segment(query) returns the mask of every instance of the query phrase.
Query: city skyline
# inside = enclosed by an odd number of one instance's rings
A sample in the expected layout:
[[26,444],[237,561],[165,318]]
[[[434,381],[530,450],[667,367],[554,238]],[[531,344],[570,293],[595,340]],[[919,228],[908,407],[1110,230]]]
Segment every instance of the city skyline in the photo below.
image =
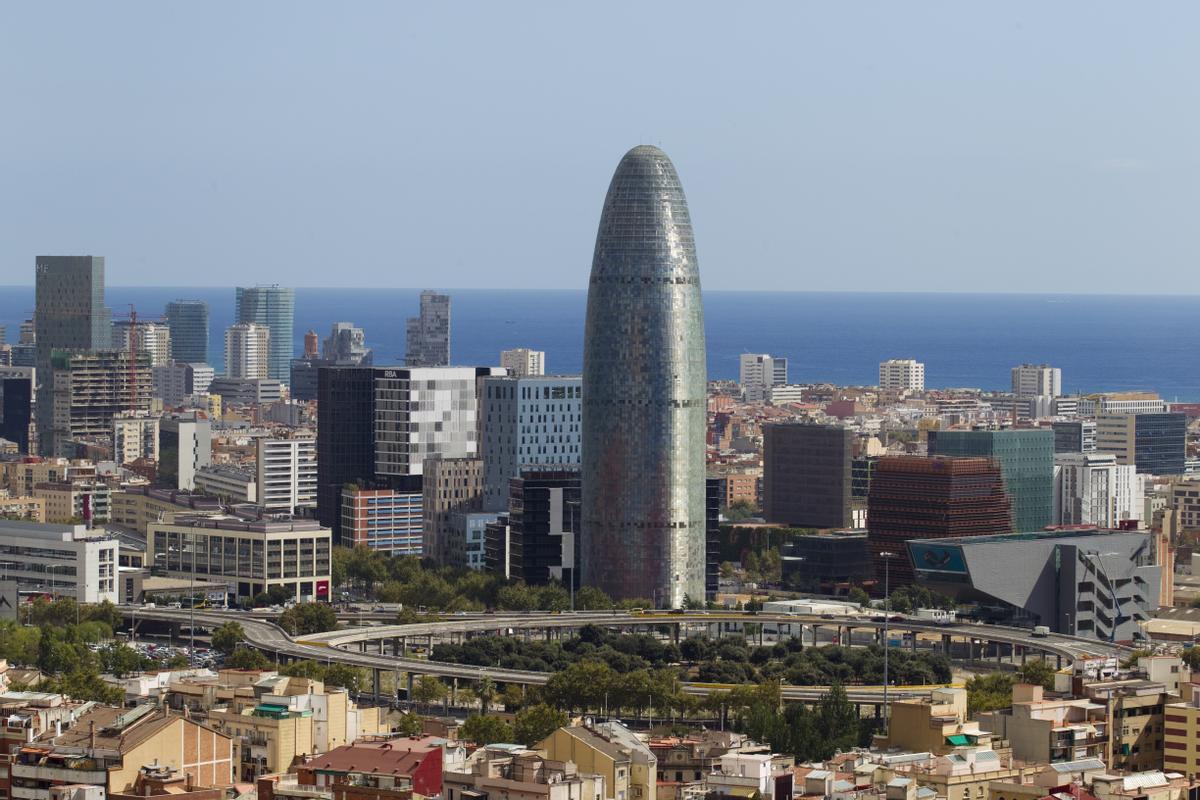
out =
[[[523,24],[487,5],[453,21],[445,9],[371,6],[334,14],[316,5],[289,5],[283,33],[297,47],[260,48],[282,18],[268,7],[241,9],[236,27],[188,10],[103,13],[80,3],[64,20],[35,5],[13,9],[0,56],[12,83],[10,116],[40,123],[10,129],[4,157],[12,189],[1,202],[0,265],[15,278],[35,252],[98,253],[108,257],[111,286],[140,285],[176,274],[204,286],[279,281],[295,286],[420,286],[434,270],[445,290],[479,286],[574,288],[587,261],[596,206],[590,190],[631,142],[661,143],[690,177],[692,210],[703,231],[709,288],[874,290],[1125,292],[1200,291],[1187,211],[1198,202],[1197,116],[1193,96],[1195,8],[1124,14],[1119,6],[1068,3],[1037,7],[857,9],[777,5],[733,18],[690,5],[637,7],[640,25],[625,25],[626,14],[542,7]],[[727,57],[697,61],[670,103],[641,74],[652,68],[660,29]],[[51,30],[66,56],[46,62],[34,48]],[[106,59],[81,61],[96,36],[110,43]],[[620,41],[627,59],[606,58],[612,41]],[[84,137],[72,121],[82,116],[96,122]],[[486,136],[474,120],[481,109],[490,119]],[[1155,280],[1127,281],[1135,267]],[[619,102],[622,114],[593,114]],[[470,217],[472,236],[461,236],[463,217]],[[453,23],[455,38],[437,35]]]

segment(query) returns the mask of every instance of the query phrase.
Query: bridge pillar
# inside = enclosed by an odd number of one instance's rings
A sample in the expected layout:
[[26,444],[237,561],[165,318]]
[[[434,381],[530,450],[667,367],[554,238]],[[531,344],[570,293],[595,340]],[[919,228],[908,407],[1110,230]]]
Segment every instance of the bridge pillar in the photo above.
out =
[[454,676],[452,683],[450,695],[450,702],[452,706],[455,706],[457,702],[458,682],[458,678]]
[[381,671],[378,669],[373,669],[373,688],[374,698],[377,703],[380,699],[382,694],[381,679]]
[[945,656],[949,657],[951,650],[951,636],[948,634],[943,634],[941,637],[942,651]]
[[917,649],[917,639],[918,639],[916,630],[911,632],[910,646],[910,650],[915,653]]
[[413,701],[414,675],[411,671],[406,673],[406,700],[410,703]]
[[1026,664],[1027,656],[1027,648],[1023,647],[1021,649],[1021,664],[1023,668]]
[[365,653],[367,652],[367,641],[368,640],[364,639],[359,641],[359,648],[360,652]]
[[874,715],[874,719],[878,720],[882,718],[882,705],[877,703],[873,705]]
[[1002,662],[1003,656],[1003,643],[999,642],[995,642],[996,656],[996,660],[998,664]]
[[1057,669],[1061,669],[1062,667],[1062,659],[1061,655],[1056,655],[1056,661]]
[[683,626],[680,624],[672,627],[673,633],[673,643],[677,646],[680,640],[680,628]]

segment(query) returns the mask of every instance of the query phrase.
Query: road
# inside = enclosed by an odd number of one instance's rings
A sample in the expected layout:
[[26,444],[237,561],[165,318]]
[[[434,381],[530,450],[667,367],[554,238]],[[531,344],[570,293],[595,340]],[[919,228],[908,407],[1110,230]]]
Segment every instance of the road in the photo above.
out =
[[[325,663],[342,663],[371,670],[377,678],[380,673],[407,673],[477,681],[486,676],[501,684],[544,685],[551,675],[543,672],[453,664],[387,654],[363,652],[360,648],[386,649],[389,641],[423,639],[451,634],[496,633],[516,635],[589,625],[604,627],[656,626],[706,626],[724,623],[817,626],[824,628],[880,629],[884,623],[867,617],[823,617],[799,615],[732,612],[644,613],[639,615],[605,612],[459,615],[434,622],[359,627],[293,638],[263,615],[234,611],[159,609],[125,606],[121,612],[133,618],[186,624],[194,616],[196,623],[211,627],[236,619],[244,628],[248,645],[288,659],[309,659]],[[934,635],[1013,645],[1071,661],[1083,657],[1124,656],[1131,648],[1099,641],[1055,634],[1045,637],[1034,637],[1029,630],[988,625],[939,625],[908,620],[888,622],[890,629],[898,633],[910,631],[930,639]],[[851,701],[866,704],[880,701],[883,686],[854,686],[846,688]],[[828,688],[788,686],[783,689],[785,700],[815,700]],[[895,698],[928,696],[933,687],[892,687],[889,694]],[[683,689],[698,696],[730,688],[726,685],[691,683]]]

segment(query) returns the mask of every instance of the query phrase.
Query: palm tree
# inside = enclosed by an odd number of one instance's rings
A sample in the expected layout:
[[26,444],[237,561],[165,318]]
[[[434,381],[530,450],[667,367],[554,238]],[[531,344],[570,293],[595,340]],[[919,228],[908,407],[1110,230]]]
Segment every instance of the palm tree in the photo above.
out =
[[480,681],[476,692],[481,704],[481,714],[487,714],[490,705],[496,696],[496,688],[494,683],[490,676],[485,675]]

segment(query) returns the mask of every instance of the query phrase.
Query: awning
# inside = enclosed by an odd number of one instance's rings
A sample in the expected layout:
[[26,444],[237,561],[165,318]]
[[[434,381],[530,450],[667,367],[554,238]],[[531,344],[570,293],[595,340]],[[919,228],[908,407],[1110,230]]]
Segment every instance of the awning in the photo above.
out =
[[949,744],[956,746],[966,746],[970,744],[970,740],[967,736],[959,734],[946,736],[946,739]]

